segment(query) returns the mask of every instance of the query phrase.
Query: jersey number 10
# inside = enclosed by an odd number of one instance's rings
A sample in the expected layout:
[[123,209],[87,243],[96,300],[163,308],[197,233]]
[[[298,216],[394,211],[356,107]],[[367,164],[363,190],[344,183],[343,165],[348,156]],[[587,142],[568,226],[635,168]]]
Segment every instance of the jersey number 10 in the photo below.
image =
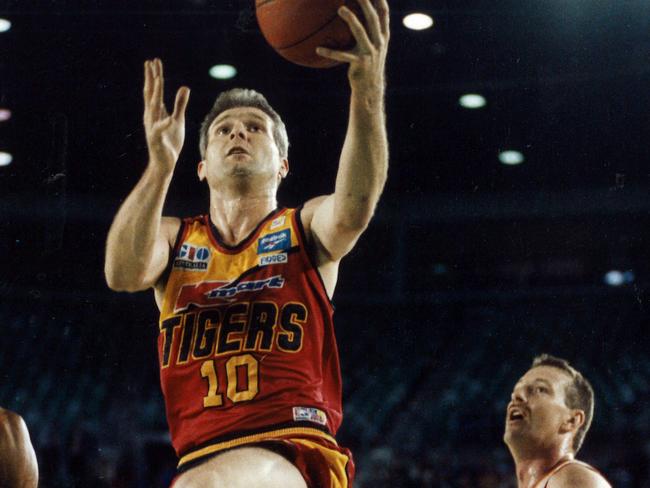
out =
[[[258,382],[258,362],[250,353],[238,356],[233,356],[225,363],[227,382],[225,390],[227,398],[234,403],[249,401],[255,398],[259,391]],[[218,407],[223,405],[223,394],[218,393],[219,387],[218,376],[214,360],[207,360],[201,364],[201,377],[208,380],[208,393],[203,399],[203,404],[204,408],[213,407]],[[245,373],[244,377],[247,378],[245,389],[241,389],[239,372],[240,368],[245,368]]]

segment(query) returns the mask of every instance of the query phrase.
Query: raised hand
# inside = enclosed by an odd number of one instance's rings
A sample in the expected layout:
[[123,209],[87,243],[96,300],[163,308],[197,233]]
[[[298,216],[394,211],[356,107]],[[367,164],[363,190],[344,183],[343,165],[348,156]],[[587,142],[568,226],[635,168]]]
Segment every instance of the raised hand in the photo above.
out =
[[342,6],[338,12],[340,16],[348,25],[356,41],[356,45],[351,51],[340,51],[322,47],[317,48],[317,52],[320,56],[349,64],[348,76],[352,87],[367,90],[379,89],[383,93],[384,83],[384,70],[389,37],[389,8],[386,0],[357,0],[363,12],[366,21],[367,29],[349,8]]
[[176,94],[174,109],[171,115],[167,112],[163,99],[164,87],[163,66],[160,59],[146,60],[144,68],[145,76],[143,95],[144,95],[144,122],[147,144],[149,152],[150,163],[167,172],[172,172],[177,161],[184,142],[185,134],[185,112],[189,98],[190,91],[188,87],[180,87]]

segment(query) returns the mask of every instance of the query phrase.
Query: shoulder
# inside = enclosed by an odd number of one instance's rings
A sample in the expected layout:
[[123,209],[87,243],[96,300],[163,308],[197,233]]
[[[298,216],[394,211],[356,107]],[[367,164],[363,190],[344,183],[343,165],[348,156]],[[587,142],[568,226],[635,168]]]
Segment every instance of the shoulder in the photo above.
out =
[[559,470],[553,475],[548,484],[548,488],[611,488],[611,486],[600,473],[586,464],[582,463],[572,462]]
[[0,486],[7,486],[36,487],[38,483],[38,464],[34,449],[32,445],[27,427],[21,416],[12,411],[0,408],[0,452],[4,455],[0,459]]
[[0,408],[0,430],[3,434],[7,432],[19,433],[21,434],[27,431],[26,425],[24,421],[20,415],[12,411]]

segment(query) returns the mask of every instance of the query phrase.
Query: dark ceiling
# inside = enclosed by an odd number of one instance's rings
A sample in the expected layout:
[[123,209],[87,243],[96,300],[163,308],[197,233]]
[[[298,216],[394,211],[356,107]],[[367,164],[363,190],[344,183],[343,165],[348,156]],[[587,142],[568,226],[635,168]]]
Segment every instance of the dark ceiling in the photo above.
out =
[[[598,285],[602,271],[612,267],[634,268],[638,280],[645,278],[650,244],[644,233],[650,222],[650,153],[646,135],[650,129],[650,2],[640,0],[450,1],[391,1],[392,38],[389,55],[387,105],[391,157],[389,181],[373,227],[354,255],[352,269],[366,269],[384,257],[398,279],[410,283],[413,269],[424,264],[424,281],[445,289],[488,288],[503,282],[512,287],[561,284]],[[0,106],[12,109],[14,118],[0,124],[0,149],[14,153],[14,164],[0,169],[3,270],[4,289],[28,289],[35,278],[51,289],[105,291],[101,275],[105,234],[119,203],[136,182],[147,161],[141,116],[142,64],[146,58],[161,57],[165,63],[168,101],[181,83],[193,88],[188,111],[188,135],[168,201],[169,213],[199,213],[206,209],[207,193],[195,179],[199,124],[220,90],[244,85],[263,91],[288,124],[291,174],[281,191],[280,202],[293,205],[331,190],[346,124],[348,88],[344,68],[313,70],[289,64],[267,46],[256,25],[252,0],[102,1],[0,1],[0,16],[10,19],[14,28],[0,36]],[[409,31],[401,25],[402,16],[417,9],[433,15],[435,28],[420,32]],[[239,77],[226,82],[208,78],[208,69],[219,61],[236,65]],[[486,108],[473,111],[459,107],[459,95],[476,91],[487,98]],[[526,163],[515,167],[501,165],[496,157],[503,148],[523,151]],[[565,263],[565,276],[557,270],[557,262]]]

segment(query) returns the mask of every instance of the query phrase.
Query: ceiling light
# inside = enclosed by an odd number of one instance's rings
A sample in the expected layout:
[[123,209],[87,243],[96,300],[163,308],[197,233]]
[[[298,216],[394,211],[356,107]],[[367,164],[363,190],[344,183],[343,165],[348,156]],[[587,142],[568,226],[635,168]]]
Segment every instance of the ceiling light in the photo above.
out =
[[219,64],[210,68],[209,72],[210,76],[216,79],[224,80],[226,79],[230,79],[236,76],[237,72],[236,68],[234,66],[225,64]]
[[470,109],[475,109],[484,107],[486,104],[486,99],[482,95],[478,94],[465,94],[459,98],[459,103],[462,107]]
[[413,14],[406,15],[403,19],[403,24],[408,28],[414,30],[423,30],[432,27],[434,23],[433,18],[426,14],[420,13],[411,13]]
[[512,150],[502,151],[499,155],[499,159],[503,164],[510,165],[518,165],[524,161],[524,157],[522,153],[518,151]]
[[0,33],[2,32],[6,32],[10,30],[12,25],[10,21],[6,19],[2,18],[0,18]]
[[11,154],[6,152],[0,151],[0,166],[7,166],[12,163],[13,158]]
[[9,109],[1,108],[0,109],[0,122],[9,120],[11,117],[11,112]]
[[624,284],[628,284],[634,282],[634,273],[630,270],[623,272],[619,270],[612,270],[607,272],[604,276],[603,280],[607,285],[616,287]]

